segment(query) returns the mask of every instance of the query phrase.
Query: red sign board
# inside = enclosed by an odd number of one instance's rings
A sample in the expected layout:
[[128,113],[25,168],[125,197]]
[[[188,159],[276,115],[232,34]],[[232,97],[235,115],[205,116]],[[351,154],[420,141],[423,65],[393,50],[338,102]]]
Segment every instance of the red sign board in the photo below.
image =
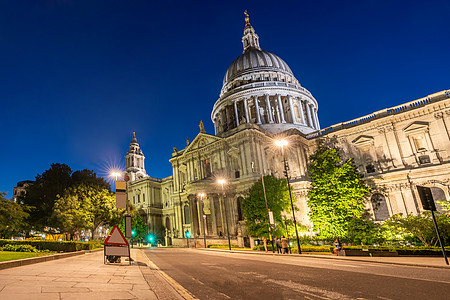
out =
[[120,230],[117,225],[115,225],[112,230],[110,234],[106,239],[104,243],[106,245],[110,245],[127,246],[129,245],[127,240],[125,238]]

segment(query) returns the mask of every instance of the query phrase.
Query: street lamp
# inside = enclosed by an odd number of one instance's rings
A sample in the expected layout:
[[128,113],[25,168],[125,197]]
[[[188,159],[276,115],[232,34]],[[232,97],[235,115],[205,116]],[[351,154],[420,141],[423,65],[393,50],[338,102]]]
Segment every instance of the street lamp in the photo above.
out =
[[222,194],[222,201],[225,213],[225,220],[227,233],[229,249],[231,252],[231,245],[229,231],[228,224],[228,220],[226,214],[226,206],[224,200],[224,184],[226,184],[226,180],[222,179],[218,179],[217,183],[221,184]]
[[288,142],[284,139],[279,140],[275,141],[275,144],[281,148],[283,159],[284,167],[284,171],[287,181],[289,192],[290,199],[293,216],[294,225],[296,234],[298,249],[299,254],[301,254],[301,250],[298,233],[296,221],[294,208],[293,204],[292,195],[289,178],[288,173],[288,165],[286,159],[284,148],[284,147],[288,145]]
[[110,175],[115,178],[115,181],[117,181],[118,177],[122,176],[120,175],[122,174],[118,172],[114,172],[114,170]]
[[[204,241],[204,245],[205,249],[207,247],[206,240],[206,216],[203,212],[202,217],[203,215],[203,229]],[[206,195],[203,193],[199,193],[198,196],[200,197],[202,204],[203,207],[203,197]]]
[[[272,251],[274,254],[274,244],[273,235],[271,230],[270,217],[270,210],[268,207],[266,192],[264,180],[264,175],[263,177],[264,169],[261,173],[261,178],[263,191],[266,208],[267,214],[267,221],[269,233],[269,237],[271,242],[272,247]],[[252,161],[252,172],[254,172],[254,168],[253,170],[254,165]]]

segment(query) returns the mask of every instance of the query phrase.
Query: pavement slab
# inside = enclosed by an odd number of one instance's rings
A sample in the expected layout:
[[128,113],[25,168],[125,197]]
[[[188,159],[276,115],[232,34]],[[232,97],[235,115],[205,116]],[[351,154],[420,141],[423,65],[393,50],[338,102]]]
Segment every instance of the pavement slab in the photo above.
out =
[[[26,265],[7,268],[0,270],[0,299],[28,300],[41,299],[49,300],[58,299],[102,300],[107,299],[180,299],[178,294],[156,272],[148,267],[145,259],[138,249],[131,249],[133,258],[138,257],[131,264],[123,259],[121,264],[104,264],[103,250],[65,258]],[[149,274],[154,282],[148,283]]]

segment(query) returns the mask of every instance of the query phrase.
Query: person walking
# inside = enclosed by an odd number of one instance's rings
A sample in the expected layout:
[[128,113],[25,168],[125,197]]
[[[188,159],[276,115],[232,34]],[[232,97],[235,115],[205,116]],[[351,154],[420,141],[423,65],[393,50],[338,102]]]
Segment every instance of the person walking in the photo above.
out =
[[288,254],[288,242],[287,238],[286,238],[283,236],[282,235],[280,243],[281,241],[282,253],[284,254]]
[[278,254],[282,253],[281,241],[279,237],[276,237],[275,244],[276,242],[277,253],[280,253]]
[[264,235],[263,239],[263,243],[266,254],[268,252],[267,245],[267,239]]

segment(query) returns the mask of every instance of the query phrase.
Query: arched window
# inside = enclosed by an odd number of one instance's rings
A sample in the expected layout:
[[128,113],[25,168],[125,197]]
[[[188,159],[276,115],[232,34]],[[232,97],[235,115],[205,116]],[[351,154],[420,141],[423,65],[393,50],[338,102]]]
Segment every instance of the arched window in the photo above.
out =
[[187,224],[190,224],[190,220],[189,207],[190,206],[186,205],[184,207],[184,220],[185,222],[183,223]]
[[372,194],[371,200],[374,216],[376,221],[383,221],[389,218],[389,212],[386,200],[384,196],[381,194],[377,193],[373,195]]
[[237,206],[238,216],[238,220],[240,221],[244,220],[243,211],[242,209],[243,199],[244,198],[240,197],[237,200]]
[[437,202],[440,201],[446,201],[445,193],[444,192],[441,188],[435,187],[431,187],[432,196],[435,203],[436,208],[438,212],[443,213],[443,207]]
[[166,229],[169,230],[171,229],[170,222],[170,218],[168,217],[166,217]]

